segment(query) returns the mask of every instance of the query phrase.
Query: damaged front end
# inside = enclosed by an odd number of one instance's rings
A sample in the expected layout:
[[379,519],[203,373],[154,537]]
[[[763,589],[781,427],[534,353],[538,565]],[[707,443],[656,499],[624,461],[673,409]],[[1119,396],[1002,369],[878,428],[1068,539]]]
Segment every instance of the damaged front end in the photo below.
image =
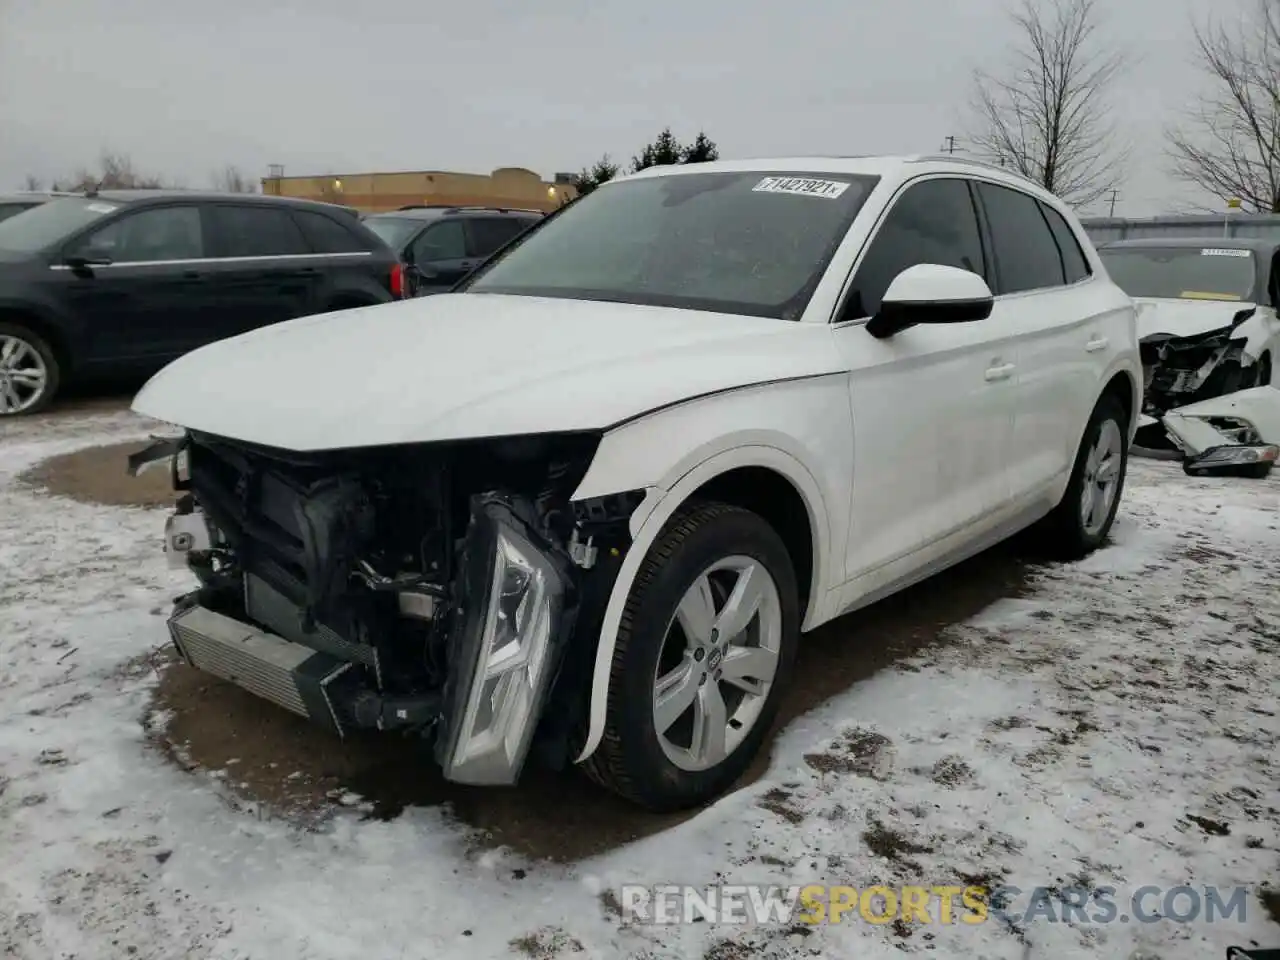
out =
[[194,571],[200,586],[177,601],[168,625],[175,647],[191,666],[212,673],[344,736],[354,730],[397,730],[430,739],[446,778],[470,784],[514,784],[534,747],[551,766],[562,766],[576,747],[600,618],[629,540],[627,518],[643,496],[639,492],[586,501],[569,501],[596,450],[598,434],[564,434],[301,454],[190,432],[177,440],[161,441],[130,459],[131,472],[168,457],[180,498],[166,525],[166,550],[173,561]]
[[1233,392],[1252,385],[1250,376],[1255,370],[1254,359],[1246,354],[1247,338],[1239,334],[1238,328],[1256,312],[1256,306],[1238,310],[1228,326],[1188,336],[1176,336],[1164,333],[1154,333],[1142,338],[1139,345],[1144,375],[1144,414],[1157,419],[1170,409]]
[[[1187,474],[1265,476],[1276,459],[1278,437],[1264,437],[1254,419],[1241,415],[1241,405],[1220,402],[1252,387],[1257,377],[1257,363],[1247,352],[1247,339],[1238,328],[1256,313],[1256,305],[1237,310],[1228,326],[1188,336],[1155,333],[1142,338],[1139,344],[1144,372],[1144,407],[1134,443],[1140,448],[1181,460]],[[1256,401],[1267,407],[1280,392],[1265,390]]]

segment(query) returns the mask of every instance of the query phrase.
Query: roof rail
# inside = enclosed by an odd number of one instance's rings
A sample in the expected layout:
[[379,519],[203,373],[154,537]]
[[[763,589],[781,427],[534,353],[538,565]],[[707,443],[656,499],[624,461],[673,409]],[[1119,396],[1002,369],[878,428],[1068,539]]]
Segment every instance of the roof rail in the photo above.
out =
[[546,212],[533,208],[498,207],[480,204],[465,205],[443,204],[411,204],[398,207],[398,211],[421,209],[436,209],[453,212],[471,211],[475,210],[504,213],[515,212],[525,212],[542,214]]
[[1017,169],[973,157],[946,153],[933,153],[916,155],[909,158],[908,162],[916,163],[931,162],[944,162],[961,163],[1002,172],[1008,175],[1033,182],[1032,178],[1027,176]]

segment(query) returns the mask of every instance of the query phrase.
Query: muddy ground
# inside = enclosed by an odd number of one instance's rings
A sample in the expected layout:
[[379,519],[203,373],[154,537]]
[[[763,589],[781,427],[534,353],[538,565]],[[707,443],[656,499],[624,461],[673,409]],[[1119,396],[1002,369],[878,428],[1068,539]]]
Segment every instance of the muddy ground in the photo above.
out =
[[[505,844],[533,858],[561,861],[576,860],[668,828],[683,817],[654,817],[618,800],[573,771],[562,773],[530,769],[518,789],[472,789],[444,782],[422,743],[370,735],[343,741],[234,686],[198,672],[175,660],[167,647],[151,659],[160,676],[154,704],[168,719],[152,733],[157,746],[186,769],[216,776],[233,802],[254,802],[300,823],[315,823],[342,805],[356,805],[372,817],[391,818],[409,807],[445,805],[486,844]],[[844,618],[809,635],[801,647],[794,680],[780,714],[779,727],[881,669],[941,640],[943,629],[968,618],[997,599],[1018,594],[1024,570],[1014,545],[1005,545],[852,617]],[[115,506],[163,507],[172,501],[168,471],[151,469],[134,479],[125,473],[125,457],[144,444],[132,443],[86,449],[47,460],[26,472],[20,479],[50,494]],[[770,758],[763,754],[748,774],[748,782],[760,776]]]

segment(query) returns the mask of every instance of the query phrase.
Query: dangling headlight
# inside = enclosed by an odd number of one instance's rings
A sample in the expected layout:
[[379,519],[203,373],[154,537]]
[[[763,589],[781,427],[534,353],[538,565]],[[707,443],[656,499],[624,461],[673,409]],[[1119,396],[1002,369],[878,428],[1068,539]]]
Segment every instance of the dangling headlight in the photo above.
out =
[[468,539],[466,566],[462,572],[464,617],[451,652],[451,675],[445,709],[445,725],[437,748],[445,777],[456,782],[491,785],[515,783],[523,765],[549,684],[554,634],[560,618],[565,583],[555,563],[538,548],[526,534],[521,523],[502,504],[489,503],[477,514]]

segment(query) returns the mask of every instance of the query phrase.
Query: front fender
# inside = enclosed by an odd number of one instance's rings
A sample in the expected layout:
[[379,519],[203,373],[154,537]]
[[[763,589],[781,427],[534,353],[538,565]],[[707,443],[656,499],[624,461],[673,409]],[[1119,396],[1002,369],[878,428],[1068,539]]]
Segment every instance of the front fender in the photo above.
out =
[[[586,741],[575,762],[581,762],[595,752],[604,730],[610,670],[623,610],[640,567],[664,525],[697,490],[716,477],[741,467],[761,467],[775,472],[791,483],[806,505],[813,542],[813,579],[802,629],[808,629],[829,617],[828,593],[842,582],[852,464],[852,428],[846,380],[835,377],[712,398],[663,412],[625,426],[607,435],[572,499],[579,500],[630,490],[646,489],[648,494],[629,519],[633,543],[622,563],[603,616],[593,670]],[[728,422],[758,424],[753,429],[724,431]]]

